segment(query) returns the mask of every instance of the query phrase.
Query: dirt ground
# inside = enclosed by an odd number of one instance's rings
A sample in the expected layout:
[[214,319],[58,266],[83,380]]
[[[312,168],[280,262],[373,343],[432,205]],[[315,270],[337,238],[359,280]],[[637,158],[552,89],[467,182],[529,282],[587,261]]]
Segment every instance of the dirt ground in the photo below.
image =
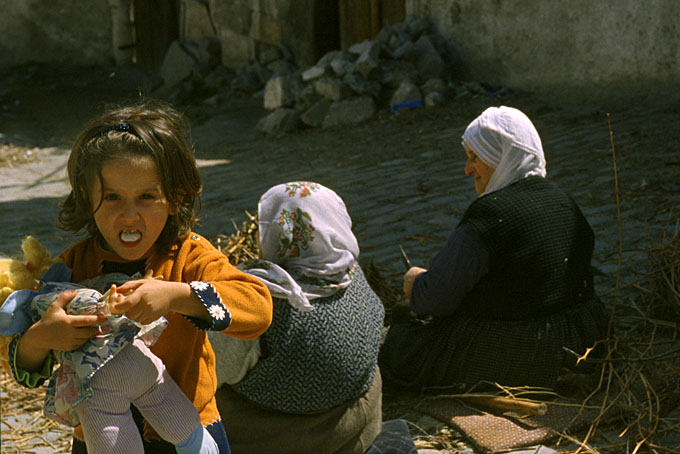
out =
[[[580,130],[588,131],[596,127],[606,138],[606,114],[611,111],[616,147],[627,157],[620,170],[627,176],[620,192],[636,207],[635,216],[642,222],[654,222],[659,225],[678,217],[674,214],[680,195],[680,182],[677,177],[680,166],[680,106],[664,104],[662,100],[650,100],[628,104],[619,100],[609,107],[605,102],[557,105],[548,98],[526,93],[509,93],[495,98],[485,95],[471,95],[450,99],[440,106],[403,111],[394,116],[384,108],[370,121],[352,127],[306,130],[282,136],[264,137],[255,133],[255,123],[265,115],[261,99],[243,95],[235,96],[218,103],[205,103],[198,97],[180,106],[191,120],[198,157],[204,159],[241,159],[252,155],[265,168],[268,156],[279,158],[295,151],[308,150],[312,158],[300,164],[302,175],[314,175],[311,165],[325,159],[322,153],[340,155],[351,148],[353,156],[360,156],[377,166],[383,161],[395,162],[396,156],[427,156],[428,150],[451,149],[460,152],[460,136],[466,124],[489,105],[508,104],[524,110],[534,121],[539,131],[552,131],[548,142],[559,142],[563,136],[578,144]],[[0,167],[15,167],[22,163],[42,159],[40,150],[52,147],[68,149],[87,120],[105,104],[125,102],[149,93],[153,83],[142,74],[132,69],[118,68],[58,68],[33,65],[6,72],[0,80]],[[614,189],[588,188],[600,183],[593,168],[612,165],[609,144],[606,140],[598,154],[584,160],[582,152],[576,161],[560,155],[561,169],[556,174],[578,192],[613,195]],[[424,174],[409,160],[404,170],[418,175],[412,182],[418,193],[447,190],[440,185],[445,179]],[[461,453],[467,446],[453,435],[444,442],[432,442],[429,447]],[[612,232],[605,241],[610,241],[598,264],[605,267],[616,254],[616,237]],[[392,418],[405,415],[409,404],[399,405],[388,401],[386,407]],[[421,235],[420,240],[428,245],[417,253],[425,257],[438,247],[442,239],[430,240]],[[207,225],[212,233],[228,233],[224,223],[219,227]],[[625,130],[617,129],[619,118],[625,118]],[[387,264],[388,271],[398,271],[399,266]],[[9,254],[14,251],[6,246],[0,253]],[[373,251],[373,258],[381,252],[377,245]],[[363,191],[364,196],[371,197],[370,188]],[[431,434],[443,428],[425,430]],[[609,272],[608,287],[614,279]],[[267,182],[260,182],[259,187],[267,187]]]

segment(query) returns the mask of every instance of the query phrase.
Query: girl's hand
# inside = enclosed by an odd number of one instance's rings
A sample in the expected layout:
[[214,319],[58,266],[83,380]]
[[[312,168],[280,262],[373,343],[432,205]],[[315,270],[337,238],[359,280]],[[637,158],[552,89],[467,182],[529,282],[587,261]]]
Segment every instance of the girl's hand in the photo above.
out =
[[81,346],[97,333],[98,329],[97,325],[106,322],[106,317],[101,315],[68,315],[64,308],[76,295],[76,291],[62,292],[56,300],[52,302],[40,320],[35,323],[24,333],[17,347],[17,361],[20,368],[29,371],[37,370],[47,356],[50,350],[65,351],[73,351]]
[[106,317],[102,315],[71,315],[66,312],[65,307],[76,295],[76,290],[66,292],[62,292],[56,300],[52,302],[40,320],[34,326],[40,329],[42,335],[38,346],[43,346],[52,350],[65,351],[72,351],[78,348],[98,332],[98,325],[107,321]]
[[185,283],[163,281],[155,279],[143,279],[126,282],[118,288],[118,292],[126,296],[122,302],[113,305],[114,310],[118,313],[124,313],[129,318],[143,324],[147,324],[152,322],[172,311],[195,317],[205,318],[209,317],[207,310],[193,293],[189,285]]
[[411,295],[414,282],[417,276],[422,273],[427,271],[426,269],[419,267],[411,267],[405,274],[403,280],[403,290],[406,297],[410,300]]

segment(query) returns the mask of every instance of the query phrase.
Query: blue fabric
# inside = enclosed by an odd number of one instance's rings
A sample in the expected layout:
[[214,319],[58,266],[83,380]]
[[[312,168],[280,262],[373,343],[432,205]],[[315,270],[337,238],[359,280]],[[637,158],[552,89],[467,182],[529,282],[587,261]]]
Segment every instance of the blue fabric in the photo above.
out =
[[0,334],[7,336],[13,335],[25,330],[32,325],[32,321],[25,311],[25,308],[29,305],[32,300],[39,292],[31,290],[19,290],[10,294],[0,309]]
[[70,282],[72,275],[72,270],[66,265],[62,263],[53,263],[50,267],[43,275],[41,278],[41,282]]
[[219,448],[205,427],[199,425],[187,439],[175,445],[177,454],[191,454],[195,453],[208,454],[219,454]]
[[407,422],[401,418],[382,422],[382,428],[380,433],[365,454],[416,454],[418,453],[409,431]]
[[[80,423],[75,408],[81,401],[92,396],[90,381],[93,375],[116,354],[136,337],[140,337],[149,345],[153,344],[167,324],[166,320],[162,317],[145,328],[145,333],[140,334],[140,327],[126,316],[112,318],[99,329],[106,335],[92,337],[78,349],[71,351],[53,351],[54,355],[60,365],[59,369],[52,374],[46,394],[44,408],[45,416],[58,422],[75,427]],[[102,275],[77,285],[66,281],[47,281],[47,279],[67,279],[71,277],[71,270],[62,264],[56,264],[45,273],[39,292],[31,291],[13,292],[9,305],[3,305],[0,311],[13,311],[9,319],[8,334],[14,334],[25,330],[38,321],[62,292],[75,289],[77,293],[68,305],[68,313],[85,314],[100,310],[98,302],[102,295],[97,289],[102,290],[110,285],[110,281],[118,283],[127,281],[130,277],[120,274]],[[13,360],[13,373],[17,380],[32,388],[32,383],[42,379],[42,373],[37,376],[18,370]],[[51,368],[51,363],[43,366]]]
[[230,447],[225,429],[222,421],[218,421],[206,427],[208,431],[216,442],[219,448],[221,454],[230,454],[231,452]]
[[[17,290],[8,296],[5,302],[0,309],[0,334],[7,336],[13,335],[25,330],[33,324],[32,319],[26,314],[25,309],[39,292],[32,290]],[[41,278],[41,283],[50,282],[69,282],[71,278],[72,272],[70,268],[62,263],[53,263]]]
[[465,212],[459,224],[468,225],[479,233],[479,237],[489,253],[489,272],[465,296],[455,316],[479,319],[506,321],[524,321],[552,315],[579,304],[585,304],[595,296],[591,263],[595,234],[573,199],[553,182],[536,176],[523,179],[504,188],[476,199]]

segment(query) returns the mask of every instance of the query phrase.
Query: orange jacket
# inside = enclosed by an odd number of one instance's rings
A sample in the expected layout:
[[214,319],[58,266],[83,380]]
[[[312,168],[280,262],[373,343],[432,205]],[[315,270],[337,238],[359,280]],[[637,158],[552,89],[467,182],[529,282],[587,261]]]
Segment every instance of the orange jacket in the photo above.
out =
[[[154,276],[162,276],[162,280],[180,282],[204,281],[213,285],[231,316],[231,322],[223,333],[242,339],[253,339],[262,334],[270,325],[272,318],[272,301],[267,287],[259,280],[242,272],[230,264],[227,258],[208,241],[199,235],[191,233],[182,243],[174,247],[171,254],[151,255],[146,259],[146,270],[152,269]],[[151,349],[164,363],[169,373],[198,410],[203,425],[209,425],[220,419],[214,395],[216,391],[215,356],[208,340],[206,331],[200,330],[181,314],[173,312],[166,315],[169,324]],[[72,281],[77,282],[102,274],[103,262],[125,263],[117,255],[103,250],[96,239],[89,238],[72,245],[61,256],[67,266],[73,270]],[[158,436],[147,426],[147,438],[153,438]],[[82,440],[82,427],[77,427],[76,436]]]

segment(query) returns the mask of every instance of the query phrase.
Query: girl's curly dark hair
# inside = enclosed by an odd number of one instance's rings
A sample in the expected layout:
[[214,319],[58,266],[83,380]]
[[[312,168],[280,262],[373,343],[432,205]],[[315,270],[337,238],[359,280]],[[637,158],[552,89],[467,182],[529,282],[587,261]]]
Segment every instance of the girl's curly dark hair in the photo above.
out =
[[94,207],[91,201],[91,192],[96,178],[103,188],[101,169],[105,162],[149,158],[155,163],[160,174],[163,191],[174,214],[170,215],[163,230],[155,244],[159,252],[168,252],[173,244],[186,237],[193,227],[200,210],[200,195],[202,186],[193,151],[184,134],[188,129],[188,123],[185,117],[169,105],[156,101],[143,101],[138,104],[110,109],[89,123],[76,140],[69,158],[67,169],[71,191],[60,207],[58,218],[61,229],[72,232],[86,231],[92,237],[98,236],[99,232],[93,216],[101,204],[101,199]]

